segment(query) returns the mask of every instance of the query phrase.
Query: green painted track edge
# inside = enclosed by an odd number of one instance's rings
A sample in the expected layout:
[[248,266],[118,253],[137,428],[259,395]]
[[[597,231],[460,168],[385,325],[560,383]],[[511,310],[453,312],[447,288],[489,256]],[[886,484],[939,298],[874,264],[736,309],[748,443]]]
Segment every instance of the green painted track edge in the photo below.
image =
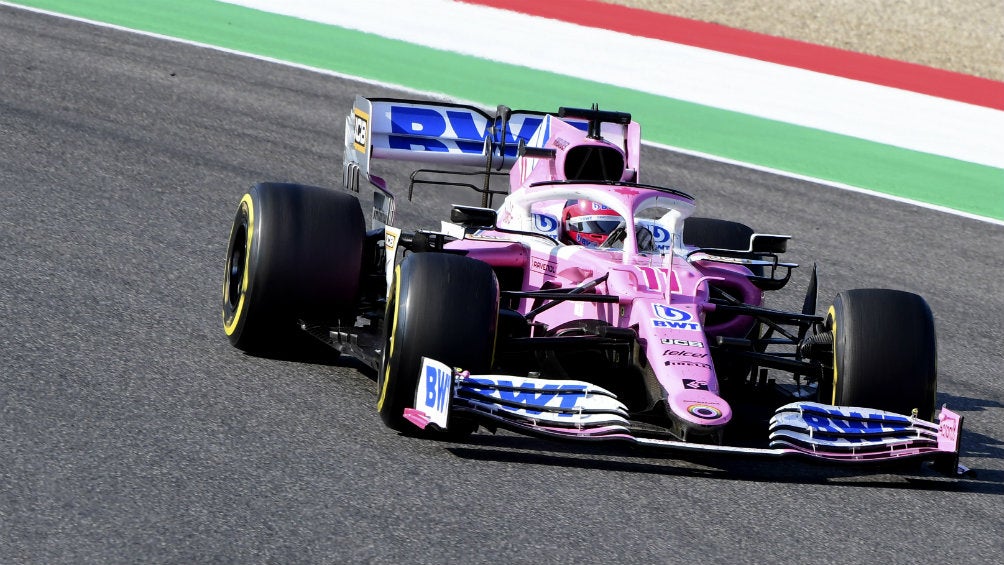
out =
[[433,49],[343,28],[250,9],[209,0],[20,0],[17,4],[266,57],[371,80],[473,101],[492,107],[501,102],[515,108],[546,110],[563,106],[587,106],[595,102],[604,108],[630,111],[642,125],[644,139],[654,142],[922,202],[1004,221],[1004,170],[812,129],[589,81]]

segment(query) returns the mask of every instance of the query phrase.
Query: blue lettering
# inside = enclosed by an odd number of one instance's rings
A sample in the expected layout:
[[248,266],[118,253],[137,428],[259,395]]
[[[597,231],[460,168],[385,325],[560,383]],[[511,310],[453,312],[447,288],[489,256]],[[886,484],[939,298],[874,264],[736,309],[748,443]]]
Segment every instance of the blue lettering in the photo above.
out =
[[[448,126],[454,131],[456,148],[461,152],[477,154],[483,152],[484,140],[492,135],[491,122],[486,120],[482,129],[478,124],[479,116],[469,111],[457,110],[448,110],[444,113],[435,109],[406,106],[390,106],[391,131],[387,141],[390,147],[396,149],[448,152],[450,147],[439,138],[447,136]],[[518,124],[510,122],[505,130],[506,156],[516,156],[519,139],[530,140],[543,122],[542,118],[524,117],[517,133],[512,129]],[[501,127],[496,127],[494,131],[499,132],[492,138],[495,144],[501,143]]]
[[426,392],[425,405],[440,412],[444,409],[447,395],[450,389],[452,375],[427,365],[425,378],[426,380]]
[[438,380],[438,375],[439,371],[435,368],[431,366],[426,366],[426,394],[425,405],[428,407],[434,407],[436,404],[436,387]]
[[[511,121],[506,129],[506,138],[505,140],[506,146],[505,156],[516,156],[517,152],[519,139],[529,142],[543,121],[541,118],[536,118],[526,117],[523,121],[518,133],[514,135],[512,129],[514,125]],[[494,140],[497,144],[501,141],[498,136]],[[485,136],[487,138],[487,131]]]
[[443,135],[446,130],[446,123],[443,117],[438,111],[430,109],[401,106],[392,106],[390,109],[391,133],[435,137]]
[[[544,384],[542,388],[530,391],[524,390],[497,390],[499,398],[506,401],[527,406],[526,412],[532,414],[540,414],[542,410],[529,407],[543,407],[548,405],[557,397],[559,402],[558,407],[569,410],[575,408],[579,399],[585,397],[585,388],[580,385],[570,385]],[[498,386],[514,388],[512,382],[499,380]],[[573,417],[571,413],[558,415],[564,417]],[[575,391],[570,393],[565,391]]]
[[813,430],[834,433],[839,433],[838,429],[830,425],[831,420],[827,417],[808,413],[803,413],[803,419]]
[[450,392],[451,386],[452,375],[445,372],[439,372],[439,381],[437,391],[437,411],[442,412],[444,409],[446,404],[447,396]]
[[[458,138],[457,145],[462,152],[467,153],[482,153],[484,145],[483,141],[488,135],[488,129],[487,122],[483,131],[479,131],[474,120],[474,115],[468,112],[450,111],[446,111],[447,117],[450,124]],[[480,140],[478,141],[464,141],[466,140]]]
[[654,241],[658,244],[668,243],[670,239],[670,232],[666,229],[658,225],[652,224],[651,229],[653,236]]
[[557,219],[549,215],[543,214],[533,214],[533,220],[535,225],[535,229],[539,232],[550,233],[556,230],[558,226]]

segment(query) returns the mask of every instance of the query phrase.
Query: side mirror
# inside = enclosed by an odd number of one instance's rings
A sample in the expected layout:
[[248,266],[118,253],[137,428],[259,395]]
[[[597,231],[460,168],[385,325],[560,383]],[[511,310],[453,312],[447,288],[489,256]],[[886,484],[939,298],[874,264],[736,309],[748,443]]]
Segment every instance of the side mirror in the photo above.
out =
[[777,254],[784,253],[787,247],[787,243],[791,236],[781,235],[759,234],[753,234],[750,239],[750,252],[754,253]]
[[490,228],[495,227],[497,216],[497,212],[490,208],[486,208],[458,205],[454,205],[451,210],[450,218],[452,222],[463,226],[467,228]]

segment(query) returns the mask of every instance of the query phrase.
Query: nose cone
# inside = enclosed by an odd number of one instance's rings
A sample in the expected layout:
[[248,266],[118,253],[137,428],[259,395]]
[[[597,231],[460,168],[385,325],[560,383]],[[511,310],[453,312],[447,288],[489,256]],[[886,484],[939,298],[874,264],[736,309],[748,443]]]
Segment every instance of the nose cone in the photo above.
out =
[[673,417],[687,428],[697,432],[702,431],[706,432],[725,425],[731,420],[732,410],[728,403],[715,394],[707,390],[684,390],[672,394],[669,398],[669,407]]

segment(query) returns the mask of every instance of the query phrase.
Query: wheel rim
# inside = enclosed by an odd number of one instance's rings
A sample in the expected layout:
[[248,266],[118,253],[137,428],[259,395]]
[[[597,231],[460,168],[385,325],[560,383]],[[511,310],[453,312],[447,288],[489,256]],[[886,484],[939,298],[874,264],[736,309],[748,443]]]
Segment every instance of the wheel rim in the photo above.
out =
[[226,298],[227,304],[231,312],[237,309],[242,292],[242,283],[244,276],[246,265],[245,261],[247,238],[247,229],[246,224],[242,224],[236,232],[231,245],[231,252],[227,261]]
[[226,267],[223,286],[223,300],[222,311],[225,334],[232,337],[241,333],[240,329],[249,284],[249,266],[254,225],[254,206],[251,195],[247,193],[242,199],[236,215],[229,243]]

